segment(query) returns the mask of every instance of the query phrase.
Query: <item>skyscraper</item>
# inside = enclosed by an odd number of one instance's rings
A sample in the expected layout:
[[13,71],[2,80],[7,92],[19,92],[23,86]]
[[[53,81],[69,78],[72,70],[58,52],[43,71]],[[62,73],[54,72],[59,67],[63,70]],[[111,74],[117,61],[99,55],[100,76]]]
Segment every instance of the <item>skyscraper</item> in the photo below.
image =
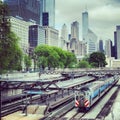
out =
[[61,38],[65,40],[66,41],[68,41],[68,30],[66,24],[63,24],[61,31]]
[[104,52],[103,47],[103,40],[99,40],[99,50],[100,52]]
[[105,48],[105,53],[107,57],[111,57],[111,51],[112,47],[111,42],[112,42],[109,38],[107,41],[106,39]]
[[115,30],[114,35],[114,47],[115,53],[114,56],[116,60],[117,58],[117,32]]
[[54,28],[55,26],[55,0],[40,0],[40,25],[43,26],[41,25],[45,26],[49,26]]
[[8,4],[9,9],[10,11],[10,15],[15,17],[18,16],[22,18],[23,20],[28,21],[36,21],[37,24],[39,24],[40,20],[40,2],[37,0],[2,0],[7,4]]
[[89,54],[93,52],[97,51],[97,47],[96,43],[97,41],[97,37],[95,33],[89,28],[89,23],[88,12],[86,11],[82,13],[82,34],[83,42],[86,43],[86,54]]
[[72,23],[71,26],[71,39],[74,39],[79,40],[79,23],[76,21]]
[[44,44],[45,44],[45,31],[41,26],[37,25],[33,25],[29,26],[29,43],[30,47],[34,47],[33,48],[39,45]]
[[82,13],[82,35],[83,41],[86,41],[86,37],[88,33],[88,29],[89,25],[88,20],[88,12],[86,11]]
[[116,26],[116,34],[115,38],[116,36],[115,43],[116,48],[117,52],[116,50],[117,54],[117,59],[120,59],[120,25],[118,26]]
[[68,38],[68,30],[66,24],[63,24],[61,31],[61,36],[60,43],[61,41],[60,46],[61,48],[67,50]]

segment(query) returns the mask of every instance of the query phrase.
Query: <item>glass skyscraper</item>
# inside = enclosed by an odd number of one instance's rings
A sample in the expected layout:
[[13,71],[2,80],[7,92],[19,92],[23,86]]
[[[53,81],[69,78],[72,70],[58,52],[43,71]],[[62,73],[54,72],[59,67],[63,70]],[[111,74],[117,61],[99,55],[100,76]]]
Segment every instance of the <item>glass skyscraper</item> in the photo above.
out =
[[36,21],[37,24],[41,23],[40,22],[40,4],[39,0],[3,0],[4,3],[5,1],[6,5],[7,3],[10,11],[10,15],[15,17],[18,16],[24,20],[27,21]]
[[95,33],[90,29],[89,28],[89,23],[88,12],[86,11],[82,13],[82,32],[83,42],[86,43],[87,47],[85,48],[87,48],[86,50],[87,54],[89,54],[93,52],[96,52],[97,50],[96,41],[97,43],[97,37]]
[[118,26],[120,25],[116,26],[116,40],[117,46],[116,44],[117,50],[117,59],[120,59],[120,26]]
[[43,26],[49,26],[54,28],[55,26],[55,0],[40,0],[40,25]]
[[88,26],[89,28],[88,19],[88,12],[86,11],[82,13],[82,37],[84,41],[86,41],[86,37],[88,33]]

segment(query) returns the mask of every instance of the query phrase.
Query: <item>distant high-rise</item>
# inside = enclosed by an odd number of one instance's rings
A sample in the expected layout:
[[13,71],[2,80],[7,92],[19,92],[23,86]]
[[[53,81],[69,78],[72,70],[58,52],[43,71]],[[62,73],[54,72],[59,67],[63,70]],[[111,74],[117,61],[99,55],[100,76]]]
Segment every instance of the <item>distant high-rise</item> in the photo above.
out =
[[112,42],[109,38],[107,41],[106,39],[105,46],[105,53],[107,57],[111,57],[111,52],[112,46]]
[[82,13],[82,37],[83,41],[86,45],[86,54],[89,54],[93,52],[97,51],[97,47],[96,43],[97,41],[97,37],[95,33],[89,28],[89,25],[88,12],[86,11]]
[[90,54],[97,51],[97,43],[96,45],[97,41],[97,36],[96,35],[92,30],[88,29],[88,35],[86,36],[87,42],[86,40],[87,48],[87,54]]
[[63,40],[68,41],[68,30],[66,24],[63,24],[61,31],[61,35],[62,39],[65,39]]
[[116,26],[116,34],[114,34],[115,36],[115,45],[116,49],[115,47],[117,55],[117,59],[120,59],[120,25],[118,26]]
[[115,53],[114,56],[116,60],[117,58],[117,32],[115,30],[114,35],[114,47]]
[[71,26],[71,39],[74,39],[79,40],[79,23],[76,21],[72,23]]
[[[55,0],[40,0],[40,25],[43,26],[49,26],[54,28],[55,26]],[[48,24],[45,24],[46,23]]]
[[3,0],[3,2],[5,2],[8,6],[10,11],[10,15],[15,17],[18,16],[22,18],[23,20],[28,21],[35,21],[38,25],[40,22],[40,2],[37,0]]
[[104,52],[103,47],[103,40],[99,40],[99,50],[100,52]]
[[60,47],[63,49],[67,50],[68,40],[68,30],[66,24],[63,24],[61,31],[61,36],[60,43],[61,41]]
[[86,37],[88,33],[88,29],[89,25],[88,20],[88,12],[86,11],[82,13],[82,37],[84,41],[86,41]]

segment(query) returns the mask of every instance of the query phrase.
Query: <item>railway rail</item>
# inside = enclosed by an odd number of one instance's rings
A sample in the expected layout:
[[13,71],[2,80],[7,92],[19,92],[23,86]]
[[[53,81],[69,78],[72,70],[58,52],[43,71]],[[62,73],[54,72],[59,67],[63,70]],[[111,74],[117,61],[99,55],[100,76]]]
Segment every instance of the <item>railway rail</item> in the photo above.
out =
[[118,86],[114,86],[114,88],[112,88],[109,92],[108,90],[108,94],[106,94],[98,101],[96,103],[90,110],[86,112],[84,111],[78,111],[77,109],[73,107],[73,109],[72,109],[68,112],[62,116],[58,119],[56,120],[101,120],[105,118],[107,116],[111,109],[112,105],[113,104],[115,99],[117,95],[118,90]]
[[[71,120],[82,119],[80,120],[84,119],[88,119],[89,118],[87,114],[89,114],[89,113],[91,114],[90,112],[86,113],[79,112],[81,113],[75,112],[76,111],[72,108],[74,108],[74,102],[73,97],[74,97],[73,95],[69,95],[69,97],[66,97],[62,99],[61,97],[60,100],[55,102],[55,103],[50,106],[50,113],[51,111],[50,115],[44,120],[59,120],[60,117],[60,120]],[[30,101],[31,97],[30,99],[30,96],[26,98],[21,99],[23,100],[14,101],[13,103],[5,104],[2,106],[2,116],[4,116],[17,111],[22,109],[21,105],[27,101],[25,100]],[[33,101],[37,101],[39,98],[39,104],[41,100],[42,105],[43,103],[43,102],[39,95],[35,96],[33,96],[32,99]],[[71,111],[73,110],[74,111],[74,115],[73,116],[68,118],[68,117],[65,116],[65,114],[67,114]],[[101,114],[98,115],[97,113],[96,118],[94,116],[95,120],[97,118],[99,119],[102,115],[103,117],[102,112],[103,114],[102,110],[101,112],[99,111]],[[103,109],[103,111],[108,111],[105,109]],[[52,95],[51,99],[53,97]],[[103,105],[102,108],[104,107]]]

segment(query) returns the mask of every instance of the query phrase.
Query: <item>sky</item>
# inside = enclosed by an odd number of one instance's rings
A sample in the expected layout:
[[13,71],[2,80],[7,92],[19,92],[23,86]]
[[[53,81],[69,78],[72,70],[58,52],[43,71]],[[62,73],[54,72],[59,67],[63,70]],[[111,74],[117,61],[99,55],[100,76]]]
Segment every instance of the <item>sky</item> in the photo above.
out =
[[109,39],[114,40],[114,32],[116,29],[116,25],[120,25],[120,0],[56,0],[56,18],[55,16],[56,29],[61,30],[62,26],[65,23],[67,26],[70,34],[70,30],[71,24],[72,22],[77,21],[79,22],[80,36],[81,41],[82,39],[82,12],[83,12],[87,9],[89,16],[89,27],[98,37],[98,39],[106,40]]

